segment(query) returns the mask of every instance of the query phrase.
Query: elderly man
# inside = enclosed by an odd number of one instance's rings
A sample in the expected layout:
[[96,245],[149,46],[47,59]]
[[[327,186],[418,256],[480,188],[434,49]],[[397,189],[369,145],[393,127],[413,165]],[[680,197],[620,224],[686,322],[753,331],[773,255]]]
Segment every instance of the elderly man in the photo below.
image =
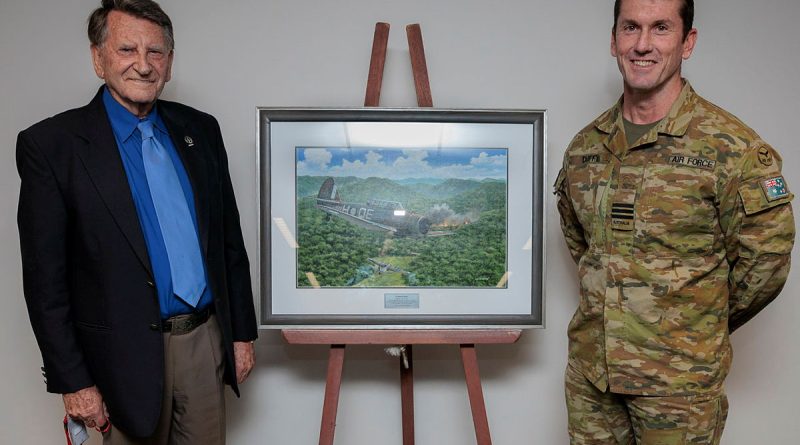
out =
[[731,363],[730,333],[754,316],[778,295],[787,277],[795,231],[790,201],[793,197],[781,172],[781,157],[743,122],[699,96],[681,76],[681,62],[691,56],[698,34],[693,27],[693,0],[617,0],[610,47],[622,74],[624,89],[619,102],[578,133],[568,148],[555,186],[562,228],[569,249],[578,266],[581,302],[569,326],[569,358],[566,373],[566,395],[572,444],[718,444],[728,412],[723,383]]
[[95,73],[106,82],[88,105],[49,118],[20,133],[17,145],[17,161],[21,182],[18,219],[21,243],[25,295],[33,329],[42,353],[48,391],[62,394],[66,412],[72,419],[103,431],[105,444],[222,444],[225,436],[224,383],[230,384],[236,393],[254,365],[253,343],[257,333],[247,259],[220,129],[214,117],[180,104],[157,99],[170,79],[174,45],[171,20],[152,0],[105,0],[90,16],[88,30]]

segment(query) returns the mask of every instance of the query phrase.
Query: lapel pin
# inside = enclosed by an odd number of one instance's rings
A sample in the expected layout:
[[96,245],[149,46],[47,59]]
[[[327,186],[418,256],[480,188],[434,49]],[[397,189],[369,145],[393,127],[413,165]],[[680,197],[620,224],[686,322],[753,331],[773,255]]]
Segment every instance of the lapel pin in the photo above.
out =
[[192,138],[190,136],[186,136],[185,135],[184,140],[189,147],[190,147],[194,146],[194,142]]

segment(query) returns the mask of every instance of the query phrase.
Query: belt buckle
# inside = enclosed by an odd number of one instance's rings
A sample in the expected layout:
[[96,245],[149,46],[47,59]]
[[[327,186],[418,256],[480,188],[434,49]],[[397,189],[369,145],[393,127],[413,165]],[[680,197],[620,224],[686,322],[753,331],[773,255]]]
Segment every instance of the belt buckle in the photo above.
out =
[[180,335],[188,333],[192,331],[191,324],[191,318],[187,317],[185,318],[181,318],[173,321],[172,326],[171,333],[174,335]]
[[169,332],[174,335],[181,335],[189,333],[209,319],[210,315],[210,309],[206,309],[200,312],[187,314],[184,316],[178,316],[173,320],[170,321],[170,327]]

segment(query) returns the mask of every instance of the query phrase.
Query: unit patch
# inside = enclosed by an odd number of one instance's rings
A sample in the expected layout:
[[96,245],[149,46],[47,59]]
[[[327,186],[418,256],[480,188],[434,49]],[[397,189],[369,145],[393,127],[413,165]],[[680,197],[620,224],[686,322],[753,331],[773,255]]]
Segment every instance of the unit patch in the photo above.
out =
[[768,201],[773,201],[787,197],[789,195],[784,178],[780,176],[761,181],[762,188]]
[[613,203],[611,213],[612,220],[611,222],[613,230],[630,231],[634,230],[634,204],[618,203]]
[[761,146],[758,150],[758,158],[761,163],[765,166],[771,166],[773,162],[773,158],[770,150],[766,147]]
[[707,170],[713,170],[716,164],[716,161],[704,158],[690,156],[678,155],[668,155],[667,158],[669,164],[683,165],[691,167],[699,168]]

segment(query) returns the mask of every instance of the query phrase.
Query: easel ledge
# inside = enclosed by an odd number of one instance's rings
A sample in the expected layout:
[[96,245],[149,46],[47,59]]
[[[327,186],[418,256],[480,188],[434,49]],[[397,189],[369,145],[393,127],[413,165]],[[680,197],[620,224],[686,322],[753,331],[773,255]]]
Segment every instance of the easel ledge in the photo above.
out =
[[445,330],[405,329],[285,329],[281,331],[286,342],[290,344],[351,344],[377,345],[384,344],[507,344],[514,343],[521,337],[522,329],[500,329],[449,329]]

